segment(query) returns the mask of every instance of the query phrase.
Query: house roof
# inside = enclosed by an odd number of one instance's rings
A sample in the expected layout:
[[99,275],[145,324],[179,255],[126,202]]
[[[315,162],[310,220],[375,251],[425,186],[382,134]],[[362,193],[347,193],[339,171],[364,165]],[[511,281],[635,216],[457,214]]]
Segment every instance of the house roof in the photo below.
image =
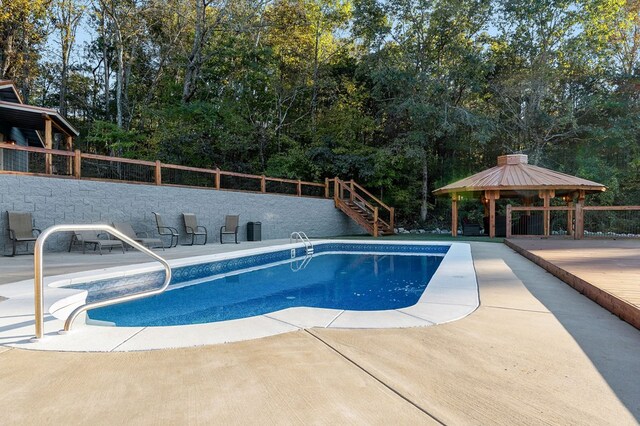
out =
[[[23,104],[23,101],[13,81],[9,80],[0,80],[0,100],[17,104]],[[44,147],[44,142],[39,132],[34,129],[26,128],[21,128],[11,120],[3,119],[3,121],[9,123],[13,127],[18,127],[26,137],[30,144],[36,143]]]
[[475,192],[490,190],[497,190],[509,192],[548,190],[552,189],[559,193],[567,193],[579,190],[587,192],[600,192],[606,190],[605,186],[599,183],[555,171],[528,164],[528,156],[520,154],[506,155],[498,157],[498,165],[468,177],[435,190],[433,194],[440,195],[452,193]]
[[[6,81],[0,81],[0,93],[1,97],[0,104],[0,120],[14,127],[24,129],[44,131],[44,125],[43,115],[49,116],[52,120],[55,126],[62,132],[71,136],[78,136],[79,132],[61,115],[56,110],[23,104],[16,91],[17,100],[9,95],[10,91],[6,85],[2,86]],[[13,83],[9,84],[14,87]]]
[[18,103],[22,104],[23,102],[21,97],[13,81],[9,80],[0,80],[0,100],[5,100],[11,102]]

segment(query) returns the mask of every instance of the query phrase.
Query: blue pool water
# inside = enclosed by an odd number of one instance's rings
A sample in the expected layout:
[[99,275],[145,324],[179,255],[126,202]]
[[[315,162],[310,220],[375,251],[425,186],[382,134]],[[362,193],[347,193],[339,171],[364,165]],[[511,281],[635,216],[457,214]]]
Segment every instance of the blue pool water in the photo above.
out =
[[303,269],[301,259],[289,263],[273,265],[257,270],[244,272],[168,291],[157,296],[89,311],[89,318],[112,322],[119,326],[158,326],[181,325],[222,321],[260,315],[292,307],[312,307],[351,310],[386,310],[407,307],[416,304],[442,259],[442,255],[428,253],[417,255],[387,254],[329,254],[315,255]]

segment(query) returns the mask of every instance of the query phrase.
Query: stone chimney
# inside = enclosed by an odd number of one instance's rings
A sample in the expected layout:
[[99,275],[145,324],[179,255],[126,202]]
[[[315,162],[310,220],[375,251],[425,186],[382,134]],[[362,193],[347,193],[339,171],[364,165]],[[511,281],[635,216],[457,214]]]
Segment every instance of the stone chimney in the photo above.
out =
[[506,155],[498,156],[497,163],[498,166],[524,164],[528,164],[528,156],[524,154],[512,154],[510,155]]

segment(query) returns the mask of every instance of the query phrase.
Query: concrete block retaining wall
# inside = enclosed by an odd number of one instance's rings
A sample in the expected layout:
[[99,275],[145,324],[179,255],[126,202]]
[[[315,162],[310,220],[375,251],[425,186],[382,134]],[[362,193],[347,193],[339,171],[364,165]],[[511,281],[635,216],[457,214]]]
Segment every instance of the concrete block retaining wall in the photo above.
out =
[[[219,242],[219,230],[227,214],[240,214],[239,240],[246,241],[246,224],[250,221],[262,221],[262,239],[288,238],[292,231],[305,231],[309,237],[321,237],[362,234],[363,230],[343,213],[334,207],[333,200],[279,195],[246,193],[201,189],[118,183],[7,174],[0,174],[0,249],[4,254],[9,252],[11,243],[8,237],[6,210],[32,212],[36,227],[43,230],[55,224],[68,224],[130,222],[137,232],[145,231],[152,235],[157,235],[153,211],[161,213],[166,225],[177,228],[181,235],[180,242],[187,242],[181,215],[184,212],[195,213],[200,224],[208,229],[210,242]],[[71,235],[51,236],[47,249],[54,251],[67,250]]]

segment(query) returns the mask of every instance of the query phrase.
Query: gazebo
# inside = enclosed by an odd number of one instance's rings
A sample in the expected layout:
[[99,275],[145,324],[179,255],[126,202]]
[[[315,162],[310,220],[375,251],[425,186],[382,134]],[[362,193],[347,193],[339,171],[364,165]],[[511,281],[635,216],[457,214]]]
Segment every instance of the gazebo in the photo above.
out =
[[529,164],[527,155],[516,154],[499,156],[496,166],[435,190],[434,194],[440,196],[449,195],[452,203],[452,236],[457,236],[458,210],[458,202],[462,196],[469,196],[475,198],[480,198],[485,208],[485,220],[488,224],[490,237],[496,237],[496,200],[503,198],[512,198],[521,199],[525,207],[531,206],[537,196],[543,201],[543,215],[544,235],[548,236],[550,232],[550,202],[552,198],[561,197],[569,208],[574,204],[581,206],[584,201],[586,194],[605,191],[606,187],[602,184]]

